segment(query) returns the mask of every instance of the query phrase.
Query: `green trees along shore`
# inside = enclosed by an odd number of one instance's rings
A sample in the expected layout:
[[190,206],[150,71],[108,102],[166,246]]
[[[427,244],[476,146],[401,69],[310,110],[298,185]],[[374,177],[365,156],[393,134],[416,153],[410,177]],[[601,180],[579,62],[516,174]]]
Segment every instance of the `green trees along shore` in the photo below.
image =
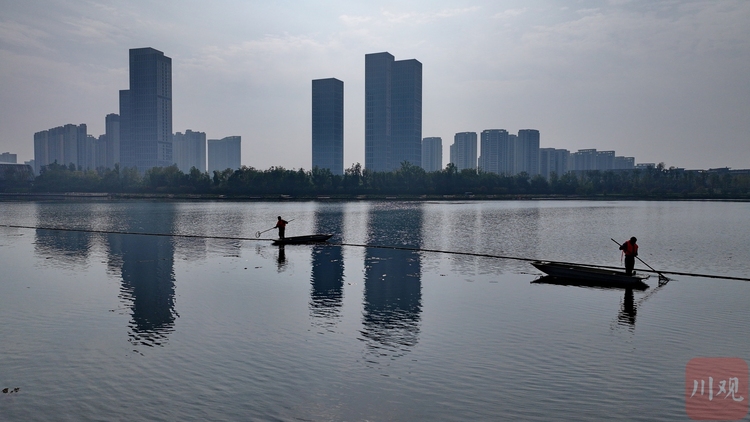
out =
[[11,176],[0,179],[0,191],[7,193],[58,193],[69,192],[127,194],[184,194],[212,196],[219,195],[239,197],[346,197],[368,196],[431,197],[472,196],[480,198],[497,198],[527,196],[579,196],[587,197],[610,196],[653,198],[721,198],[744,199],[750,198],[750,175],[746,172],[733,172],[726,169],[715,171],[686,171],[682,169],[666,168],[663,164],[645,169],[604,171],[570,172],[561,176],[553,174],[547,179],[540,176],[531,177],[525,172],[512,177],[471,170],[458,171],[452,163],[441,171],[429,172],[405,162],[399,170],[391,172],[371,172],[357,163],[346,169],[343,175],[334,175],[327,169],[297,170],[274,167],[264,170],[244,166],[235,170],[214,171],[212,175],[193,168],[185,174],[175,166],[151,168],[141,175],[135,168],[86,170],[55,164],[48,165],[31,181],[14,180]]

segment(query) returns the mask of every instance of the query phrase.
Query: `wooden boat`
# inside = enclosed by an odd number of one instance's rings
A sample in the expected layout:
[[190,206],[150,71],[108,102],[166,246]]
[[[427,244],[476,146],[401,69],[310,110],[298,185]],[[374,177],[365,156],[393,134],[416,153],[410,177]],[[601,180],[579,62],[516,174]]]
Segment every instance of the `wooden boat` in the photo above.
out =
[[274,245],[299,244],[315,243],[326,242],[334,235],[330,234],[314,234],[312,235],[296,236],[290,237],[286,237],[282,239],[275,239],[273,242]]
[[631,288],[641,290],[645,289],[649,287],[643,280],[650,278],[648,274],[638,274],[630,276],[626,275],[624,271],[618,271],[609,269],[590,267],[572,264],[557,263],[542,261],[537,261],[530,263],[535,267],[549,276],[561,282],[557,284],[572,284],[605,287],[624,288]]

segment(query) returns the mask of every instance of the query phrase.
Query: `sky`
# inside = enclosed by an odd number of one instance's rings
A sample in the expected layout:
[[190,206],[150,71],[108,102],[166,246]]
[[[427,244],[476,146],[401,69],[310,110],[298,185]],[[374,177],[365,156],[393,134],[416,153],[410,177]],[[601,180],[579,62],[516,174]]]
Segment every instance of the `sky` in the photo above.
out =
[[311,168],[311,80],[334,77],[344,81],[344,167],[364,162],[364,54],[388,51],[398,60],[417,59],[423,64],[423,137],[443,137],[443,166],[455,133],[491,129],[539,129],[542,148],[615,150],[618,155],[635,157],[636,163],[657,163],[689,169],[750,168],[750,2],[745,0],[695,1],[589,1],[480,0],[476,1],[366,1],[132,0],[126,1],[44,0],[0,0],[0,152],[17,153],[19,163],[33,158],[33,133],[66,124],[86,124],[90,135],[104,134],[105,115],[119,112],[119,90],[128,88],[128,49],[152,47],[171,57],[173,80],[173,132],[204,131],[210,140],[237,135],[242,136],[242,164],[260,169],[278,166],[290,169]]

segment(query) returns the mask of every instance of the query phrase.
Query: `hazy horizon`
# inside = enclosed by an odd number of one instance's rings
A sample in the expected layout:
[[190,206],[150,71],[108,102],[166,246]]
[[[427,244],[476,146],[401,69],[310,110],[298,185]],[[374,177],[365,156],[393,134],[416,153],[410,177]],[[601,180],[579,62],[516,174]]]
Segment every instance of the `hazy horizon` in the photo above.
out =
[[364,162],[364,54],[387,51],[400,60],[415,58],[423,64],[423,137],[443,138],[443,167],[448,161],[448,148],[457,132],[505,129],[512,133],[529,128],[541,131],[541,148],[616,150],[617,155],[634,156],[637,163],[650,162],[688,168],[750,168],[750,79],[750,1],[537,1],[381,2],[360,4],[339,1],[272,3],[225,0],[210,3],[78,1],[72,0],[15,2],[0,0],[0,75],[3,84],[0,93],[0,152],[17,153],[19,163],[33,158],[33,133],[60,125],[85,123],[94,137],[104,133],[105,115],[119,112],[118,92],[128,88],[128,49],[151,46],[172,58],[173,88],[173,132],[202,131],[212,140],[235,135],[242,136],[242,164],[262,169],[276,166],[311,168],[311,80],[332,77],[344,81],[344,167]]

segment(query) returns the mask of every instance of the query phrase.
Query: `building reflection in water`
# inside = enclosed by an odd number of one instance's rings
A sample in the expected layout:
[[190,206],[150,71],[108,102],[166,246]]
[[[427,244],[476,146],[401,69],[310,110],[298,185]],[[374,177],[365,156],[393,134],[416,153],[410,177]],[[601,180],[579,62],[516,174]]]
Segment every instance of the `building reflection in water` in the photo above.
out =
[[[61,229],[72,229],[70,230],[55,230],[35,229],[35,250],[36,254],[57,263],[65,265],[73,264],[85,266],[94,243],[94,235],[90,232],[84,231],[91,228],[93,216],[89,213],[83,213],[76,221],[77,227],[61,227]],[[58,226],[61,212],[55,204],[39,203],[37,207],[37,227]]]
[[[344,271],[343,252],[342,246],[330,245],[317,245],[312,248],[311,290],[309,307],[311,315],[317,323],[324,325],[333,325],[340,319],[343,302]],[[329,233],[334,234],[334,239],[341,239],[344,217],[343,204],[337,203],[332,204],[318,203],[314,218],[314,233]]]
[[[364,304],[362,336],[371,352],[381,356],[387,355],[394,357],[402,355],[418,343],[421,320],[421,260],[419,252],[385,248],[367,247],[365,253],[365,271]],[[368,228],[368,245],[397,246],[415,248],[421,247],[423,211],[420,204],[402,204],[397,207],[386,204],[375,204],[369,209]]]
[[[174,328],[175,319],[178,315],[175,310],[174,238],[168,236],[109,234],[107,238],[108,246],[110,271],[119,272],[122,279],[120,297],[131,309],[132,319],[130,323],[129,341],[135,345],[162,346]],[[141,231],[145,233],[169,233],[173,230],[174,211],[169,205],[167,210],[164,204],[160,204],[159,210],[148,217],[138,221],[131,219],[124,231]]]

